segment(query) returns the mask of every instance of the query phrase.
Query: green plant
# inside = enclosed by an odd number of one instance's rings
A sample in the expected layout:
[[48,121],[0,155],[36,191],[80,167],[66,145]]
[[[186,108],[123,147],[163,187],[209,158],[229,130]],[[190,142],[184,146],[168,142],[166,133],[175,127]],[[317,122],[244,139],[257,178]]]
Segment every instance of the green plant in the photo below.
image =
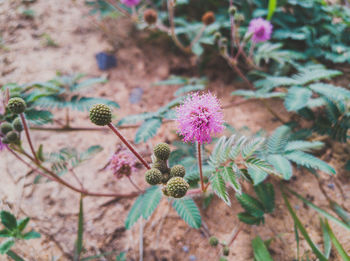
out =
[[24,260],[13,251],[11,250],[14,246],[17,241],[23,240],[27,240],[39,238],[42,236],[37,232],[33,230],[28,232],[24,232],[30,220],[31,219],[27,217],[22,219],[17,220],[14,215],[7,211],[0,211],[1,222],[4,227],[0,232],[0,237],[7,238],[1,242],[0,247],[0,254],[2,255],[6,254],[10,258],[14,260]]

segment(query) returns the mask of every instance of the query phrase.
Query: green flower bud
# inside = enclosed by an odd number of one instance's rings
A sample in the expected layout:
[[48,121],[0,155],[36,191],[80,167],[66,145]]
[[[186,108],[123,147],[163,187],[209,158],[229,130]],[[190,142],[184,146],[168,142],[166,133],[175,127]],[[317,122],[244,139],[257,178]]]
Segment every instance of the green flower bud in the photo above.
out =
[[230,250],[228,246],[225,246],[223,249],[223,254],[224,256],[228,256],[230,252]]
[[11,98],[8,103],[7,107],[9,110],[11,112],[15,114],[19,114],[24,112],[26,108],[26,104],[24,100],[23,99],[19,97],[14,97],[16,98]]
[[164,143],[158,143],[154,148],[154,154],[157,159],[166,160],[169,158],[170,154],[170,146],[168,144]]
[[170,169],[169,169],[167,164],[166,161],[162,160],[159,160],[159,159],[155,161],[152,165],[152,167],[158,169],[162,174],[169,173],[170,171]]
[[219,261],[227,261],[227,258],[225,257],[220,257]]
[[222,36],[223,35],[219,32],[216,32],[214,35],[215,42],[216,41],[218,41]]
[[180,165],[176,165],[172,167],[170,171],[170,176],[173,177],[182,177],[182,178],[184,177],[186,172],[184,166]]
[[215,237],[213,236],[209,238],[209,244],[212,246],[217,246],[219,244],[219,240]]
[[231,6],[228,10],[229,14],[231,15],[235,15],[235,14],[237,10],[238,9],[234,6]]
[[12,123],[13,128],[17,131],[19,132],[23,131],[23,126],[22,122],[20,118],[16,118]]
[[109,124],[112,120],[112,113],[110,107],[106,105],[102,104],[96,104],[98,105],[94,105],[90,110],[90,118],[91,122],[97,125],[102,126]]
[[146,182],[150,184],[151,185],[155,185],[160,183],[162,178],[162,174],[161,173],[158,169],[152,168],[146,172],[145,177]]
[[17,132],[13,131],[10,131],[10,132],[6,134],[5,138],[10,142],[8,143],[16,143],[14,142],[18,141],[19,136]]
[[188,188],[189,190],[189,185],[183,178],[179,177],[173,177],[168,181],[166,186],[167,188],[167,190],[170,196],[176,198],[181,198],[186,195]]
[[13,130],[13,128],[11,124],[7,122],[5,122],[1,124],[0,127],[0,132],[4,135],[5,135],[9,132]]

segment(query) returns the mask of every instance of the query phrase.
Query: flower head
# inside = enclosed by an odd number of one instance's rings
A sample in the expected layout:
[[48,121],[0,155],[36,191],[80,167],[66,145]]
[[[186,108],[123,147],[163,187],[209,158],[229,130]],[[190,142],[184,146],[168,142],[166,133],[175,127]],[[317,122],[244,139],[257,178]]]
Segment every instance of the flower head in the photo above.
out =
[[220,104],[218,100],[215,96],[210,93],[200,95],[199,93],[194,93],[185,99],[184,103],[176,109],[177,120],[179,127],[179,134],[183,135],[185,142],[193,141],[197,141],[201,144],[207,142],[211,142],[211,135],[219,133],[224,129],[223,123],[224,123],[222,110]]
[[273,27],[271,23],[268,21],[262,18],[256,18],[252,20],[251,20],[249,24],[248,31],[250,33],[252,33],[252,41],[256,43],[263,42],[264,42],[270,39],[271,37]]
[[109,164],[107,168],[108,169],[112,170],[114,175],[118,178],[122,178],[124,176],[130,176],[132,172],[136,170],[136,160],[134,156],[129,151],[122,149],[113,154],[110,160]]
[[139,4],[141,0],[121,0],[121,2],[125,5],[129,7],[131,7],[135,6]]

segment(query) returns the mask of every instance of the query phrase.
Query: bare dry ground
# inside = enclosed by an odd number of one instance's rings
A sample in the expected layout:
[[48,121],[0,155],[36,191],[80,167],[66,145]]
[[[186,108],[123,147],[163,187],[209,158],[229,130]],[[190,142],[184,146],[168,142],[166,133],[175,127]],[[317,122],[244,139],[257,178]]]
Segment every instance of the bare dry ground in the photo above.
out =
[[[0,1],[0,29],[6,48],[1,50],[0,63],[0,84],[11,82],[23,83],[50,80],[57,72],[68,73],[82,72],[90,76],[108,76],[109,82],[91,89],[88,95],[106,97],[119,103],[122,107],[115,113],[120,117],[131,114],[155,110],[172,99],[173,87],[153,87],[152,83],[165,79],[175,72],[193,73],[193,60],[169,50],[169,46],[160,42],[152,43],[145,34],[137,32],[129,23],[119,19],[107,24],[113,33],[108,40],[97,27],[91,17],[86,16],[88,10],[81,1],[59,0],[38,0],[29,7],[36,12],[33,20],[24,19],[20,13],[21,1]],[[32,217],[31,226],[42,234],[42,238],[19,243],[14,250],[28,260],[50,260],[54,256],[61,260],[71,260],[76,236],[79,195],[53,183],[32,185],[34,175],[26,175],[29,170],[5,151],[0,156],[0,169],[2,184],[0,188],[1,209],[8,209],[21,217],[25,215]],[[215,235],[221,240],[229,240],[232,231],[238,223],[237,215],[241,210],[236,202],[230,208],[216,197],[209,208],[201,211],[204,227],[199,230],[191,229],[176,214],[165,199],[149,221],[143,222],[144,260],[218,260],[219,250],[208,245],[208,235]],[[140,223],[130,230],[125,230],[124,221],[133,201],[124,199],[105,206],[102,205],[111,199],[87,197],[85,201],[85,224],[84,245],[86,249],[84,256],[111,251],[128,251],[128,260],[139,260],[139,233]],[[111,172],[98,172],[119,142],[110,132],[38,132],[33,132],[35,145],[44,144],[45,151],[56,151],[60,148],[70,146],[82,150],[98,143],[104,147],[103,152],[77,169],[77,174],[83,181],[86,188],[93,191],[132,192],[132,188],[127,180],[115,180]],[[276,211],[267,217],[265,226],[245,227],[231,246],[229,260],[241,261],[254,260],[250,241],[259,234],[264,240],[274,237],[270,247],[275,260],[293,260],[297,254],[292,221],[278,191]],[[339,171],[335,178],[321,174],[327,191],[332,198],[349,209],[350,186],[348,177],[341,170],[350,152],[343,146],[335,143],[333,151],[328,148],[323,157]],[[279,125],[259,103],[247,103],[225,110],[225,120],[237,128],[247,126],[254,131],[264,129],[270,132]],[[296,176],[288,185],[314,201],[318,206],[326,207],[327,203],[313,175],[296,172]],[[235,76],[211,70],[209,74],[213,77],[209,87],[226,105],[231,101],[230,94],[235,87],[233,81]],[[322,237],[317,214],[293,198],[292,204],[316,243],[322,245]],[[111,38],[117,45],[118,67],[105,73],[98,70],[94,56],[98,52],[111,49]],[[145,156],[157,142],[176,139],[174,123],[170,123],[160,129],[158,136],[148,143],[136,146]],[[350,253],[350,235],[333,224],[334,232]],[[136,87],[144,88],[144,94],[139,104],[129,104],[130,91]],[[86,113],[73,113],[72,126],[90,126]],[[139,187],[146,188],[143,179],[143,168],[133,175]],[[42,34],[49,35],[59,47],[48,47]],[[136,129],[122,130],[129,140],[133,139]],[[301,241],[302,255],[310,251],[306,241]],[[338,186],[332,189],[326,185],[335,182],[341,185],[344,196]],[[273,104],[276,109],[283,107],[277,102]],[[331,260],[341,260],[334,254]],[[72,177],[64,176],[73,183]],[[0,260],[6,260],[5,256],[0,256]],[[101,260],[115,260],[109,257]],[[196,200],[201,207],[201,199]],[[56,115],[63,116],[59,110]]]

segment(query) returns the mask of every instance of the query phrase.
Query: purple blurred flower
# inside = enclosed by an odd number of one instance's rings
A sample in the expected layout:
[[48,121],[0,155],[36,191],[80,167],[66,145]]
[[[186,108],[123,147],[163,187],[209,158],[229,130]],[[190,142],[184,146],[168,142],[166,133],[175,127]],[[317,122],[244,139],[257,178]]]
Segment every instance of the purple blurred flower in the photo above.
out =
[[109,164],[107,168],[108,169],[112,170],[114,175],[118,178],[122,178],[124,176],[130,176],[132,172],[136,170],[136,160],[133,154],[126,150],[120,150],[115,153],[112,156],[110,160]]
[[206,143],[204,142],[211,143],[211,135],[216,134],[222,132],[224,128],[223,123],[224,123],[222,110],[220,104],[218,100],[215,96],[210,93],[200,95],[199,93],[194,93],[186,98],[183,104],[176,109],[177,120],[179,127],[178,133],[183,136],[185,142],[193,141],[197,141],[201,144]]
[[131,7],[135,6],[139,4],[141,0],[121,0],[121,4],[122,3],[127,6],[130,7]]
[[0,137],[0,152],[4,150],[6,147],[7,149],[7,145],[3,143],[2,142]]
[[272,24],[268,21],[262,18],[256,18],[252,20],[251,20],[249,24],[248,32],[251,33],[252,33],[252,41],[256,43],[263,42],[264,42],[270,39],[271,37],[272,32],[273,28]]

